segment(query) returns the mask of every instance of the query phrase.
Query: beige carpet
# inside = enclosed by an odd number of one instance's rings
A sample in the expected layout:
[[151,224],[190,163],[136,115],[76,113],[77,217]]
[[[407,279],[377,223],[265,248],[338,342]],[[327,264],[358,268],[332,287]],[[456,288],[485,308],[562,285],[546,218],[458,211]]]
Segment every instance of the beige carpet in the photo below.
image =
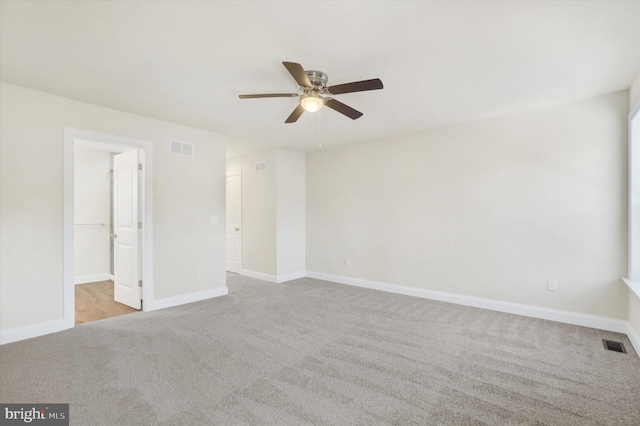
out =
[[[83,325],[67,331],[0,347],[0,402],[70,403],[71,425],[224,425],[247,424],[299,425],[390,425],[640,425],[640,362],[625,335],[307,279],[277,285],[230,275],[229,296],[162,311],[134,314]],[[602,339],[622,340],[630,353],[622,354],[603,350]]]

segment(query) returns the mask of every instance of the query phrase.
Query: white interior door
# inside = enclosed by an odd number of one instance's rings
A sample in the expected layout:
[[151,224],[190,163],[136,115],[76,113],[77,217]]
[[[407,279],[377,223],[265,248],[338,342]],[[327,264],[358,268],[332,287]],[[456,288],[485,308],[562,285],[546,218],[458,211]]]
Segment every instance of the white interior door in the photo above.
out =
[[139,257],[140,247],[138,236],[138,150],[133,150],[114,156],[114,236],[114,300],[137,309],[141,309],[141,289],[138,284],[139,278]]
[[226,270],[230,272],[239,273],[241,268],[241,231],[242,227],[241,222],[241,196],[242,192],[241,187],[241,174],[231,175],[226,177]]

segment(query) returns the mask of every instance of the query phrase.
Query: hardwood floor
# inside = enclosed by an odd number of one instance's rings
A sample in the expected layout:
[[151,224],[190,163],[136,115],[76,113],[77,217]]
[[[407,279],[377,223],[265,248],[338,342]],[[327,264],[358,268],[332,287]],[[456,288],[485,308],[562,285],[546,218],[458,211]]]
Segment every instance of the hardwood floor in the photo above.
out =
[[75,325],[80,324],[136,312],[137,310],[114,301],[114,295],[113,282],[112,280],[98,282],[78,285],[75,286]]

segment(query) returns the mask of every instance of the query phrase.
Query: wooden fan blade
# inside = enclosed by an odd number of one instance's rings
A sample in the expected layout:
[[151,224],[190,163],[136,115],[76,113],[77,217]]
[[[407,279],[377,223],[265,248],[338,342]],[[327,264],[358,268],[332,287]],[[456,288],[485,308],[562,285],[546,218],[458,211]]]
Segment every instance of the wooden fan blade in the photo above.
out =
[[354,120],[362,116],[362,113],[334,99],[325,99],[325,105],[330,108]]
[[372,90],[383,89],[383,82],[379,79],[371,79],[367,80],[343,84],[328,87],[329,92],[334,95],[339,94]]
[[240,100],[241,99],[245,99],[264,98],[268,98],[289,97],[297,97],[300,95],[293,93],[279,93],[277,94],[255,94],[239,95]]
[[303,107],[299,104],[298,106],[290,115],[286,120],[285,123],[292,123],[296,122],[303,113],[305,111]]
[[311,82],[308,77],[303,68],[300,64],[292,62],[282,62],[283,64],[296,81],[299,86],[308,87],[310,88],[313,87]]

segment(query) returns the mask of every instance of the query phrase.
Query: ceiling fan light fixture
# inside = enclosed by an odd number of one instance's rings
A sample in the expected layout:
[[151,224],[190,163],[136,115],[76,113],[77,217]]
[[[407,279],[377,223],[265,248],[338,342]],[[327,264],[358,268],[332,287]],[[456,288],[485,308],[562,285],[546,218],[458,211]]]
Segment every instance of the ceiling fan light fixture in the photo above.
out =
[[307,93],[301,97],[300,104],[304,109],[305,111],[310,112],[315,112],[320,110],[324,105],[324,99],[315,93]]
[[331,86],[327,86],[328,76],[321,71],[305,70],[299,63],[291,62],[282,62],[285,67],[297,83],[303,94],[289,93],[251,94],[239,95],[239,99],[298,97],[299,103],[284,123],[294,123],[306,112],[317,112],[325,105],[329,108],[353,120],[360,118],[364,114],[333,98],[333,95],[382,89],[383,85],[381,80],[376,78]]

